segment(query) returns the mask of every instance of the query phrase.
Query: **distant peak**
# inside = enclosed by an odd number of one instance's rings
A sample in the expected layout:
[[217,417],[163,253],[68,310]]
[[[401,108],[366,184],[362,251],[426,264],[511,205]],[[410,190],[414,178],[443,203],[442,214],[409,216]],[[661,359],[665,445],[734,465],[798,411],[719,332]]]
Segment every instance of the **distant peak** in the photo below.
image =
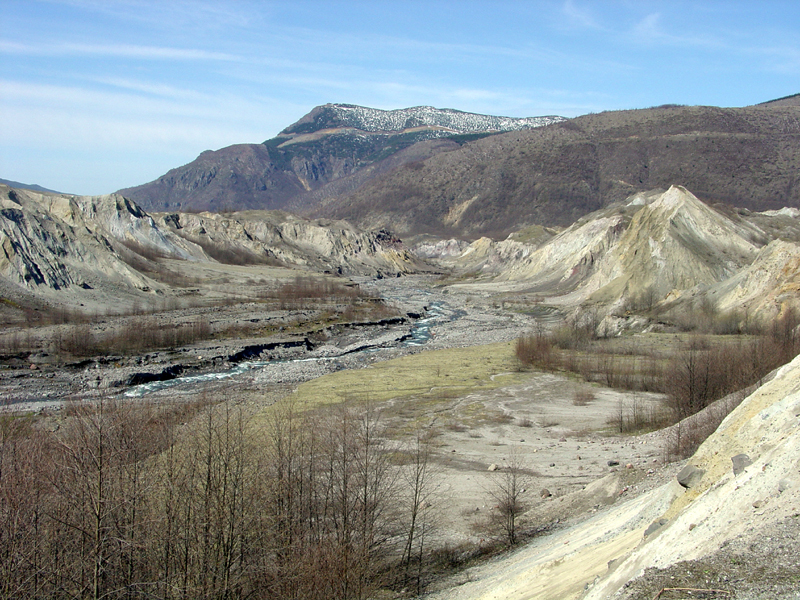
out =
[[390,110],[377,109],[350,104],[338,103],[331,103],[316,107],[301,119],[281,132],[280,136],[289,136],[315,132],[325,129],[354,129],[367,133],[398,133],[411,128],[424,127],[444,129],[453,134],[501,132],[542,126],[565,120],[561,117],[553,116],[519,118],[476,114],[450,109],[441,109],[430,106],[419,106]]

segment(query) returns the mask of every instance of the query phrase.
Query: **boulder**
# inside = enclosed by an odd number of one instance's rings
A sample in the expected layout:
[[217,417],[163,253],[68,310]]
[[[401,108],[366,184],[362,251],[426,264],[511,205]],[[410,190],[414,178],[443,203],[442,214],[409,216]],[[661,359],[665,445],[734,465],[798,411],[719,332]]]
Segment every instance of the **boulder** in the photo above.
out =
[[751,465],[752,461],[747,454],[739,454],[732,457],[731,460],[733,465],[733,469],[734,475],[738,475],[744,471],[746,467]]
[[688,463],[676,476],[679,484],[684,488],[689,489],[697,485],[705,473],[706,471]]

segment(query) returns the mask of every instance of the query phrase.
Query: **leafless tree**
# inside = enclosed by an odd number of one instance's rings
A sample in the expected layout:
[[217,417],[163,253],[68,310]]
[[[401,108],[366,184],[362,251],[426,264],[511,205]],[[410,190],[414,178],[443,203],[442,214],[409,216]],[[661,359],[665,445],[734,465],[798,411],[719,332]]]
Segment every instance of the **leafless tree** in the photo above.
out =
[[426,537],[430,534],[434,526],[431,508],[437,489],[437,470],[432,460],[432,438],[434,432],[432,424],[425,427],[417,427],[409,449],[410,462],[401,470],[402,500],[403,504],[401,508],[404,520],[405,538],[402,560],[404,585],[408,586],[410,582],[412,562],[417,563],[416,590],[418,594],[422,592],[422,574],[424,563]]
[[518,528],[520,516],[527,510],[528,506],[523,500],[523,494],[529,484],[530,476],[526,470],[521,456],[517,448],[513,446],[502,467],[490,474],[490,482],[486,492],[494,503],[495,511],[490,519],[490,525],[500,530],[508,545],[515,545],[518,539]]

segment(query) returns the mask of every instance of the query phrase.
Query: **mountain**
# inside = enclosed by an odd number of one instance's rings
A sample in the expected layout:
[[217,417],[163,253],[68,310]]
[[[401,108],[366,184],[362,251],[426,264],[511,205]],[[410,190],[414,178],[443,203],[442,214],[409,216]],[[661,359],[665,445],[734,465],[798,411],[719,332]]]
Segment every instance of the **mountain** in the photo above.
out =
[[20,189],[24,189],[41,192],[56,193],[60,193],[53,190],[51,190],[35,184],[27,184],[5,179],[0,178],[0,184],[5,185],[9,187]]
[[259,144],[241,144],[203,153],[192,163],[172,170],[151,183],[118,191],[149,211],[188,211],[210,210],[218,212],[255,209],[302,209],[320,204],[329,198],[353,191],[369,179],[401,165],[426,159],[440,152],[454,150],[469,139],[498,133],[537,127],[564,120],[560,117],[511,118],[472,114],[454,110],[419,107],[387,111],[344,104],[328,104],[316,108],[272,139]]
[[673,106],[590,114],[540,128],[521,130],[475,140],[449,152],[440,152],[421,162],[407,164],[321,205],[311,214],[346,219],[365,227],[389,227],[401,237],[425,234],[442,238],[457,237],[474,240],[482,236],[504,238],[511,232],[532,225],[566,227],[587,214],[638,192],[680,184],[712,203],[721,203],[758,211],[800,206],[800,105],[792,98],[756,106],[740,108]]
[[423,245],[424,255],[433,259],[439,247],[441,263],[455,269],[457,274],[470,274],[477,280],[459,285],[498,291],[535,293],[552,303],[569,306],[584,303],[615,309],[649,310],[658,306],[689,309],[702,299],[719,311],[743,310],[766,319],[780,313],[788,304],[800,309],[800,223],[792,210],[757,215],[744,211],[721,211],[709,206],[683,187],[674,186],[669,189],[636,194],[621,202],[586,216],[561,232],[540,230],[520,232],[499,243],[484,237],[465,247],[454,242]]

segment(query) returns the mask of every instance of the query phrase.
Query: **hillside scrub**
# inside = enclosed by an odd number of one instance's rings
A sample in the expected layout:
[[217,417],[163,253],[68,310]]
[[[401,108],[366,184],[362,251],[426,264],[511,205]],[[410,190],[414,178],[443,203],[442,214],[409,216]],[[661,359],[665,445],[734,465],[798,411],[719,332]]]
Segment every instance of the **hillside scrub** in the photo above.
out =
[[[622,431],[659,427],[691,417],[717,401],[759,381],[774,369],[788,362],[800,352],[800,319],[794,311],[788,310],[779,318],[762,328],[757,335],[721,336],[694,335],[677,345],[664,344],[658,352],[651,348],[628,348],[623,352],[614,352],[611,340],[592,340],[588,335],[579,342],[575,335],[576,329],[563,327],[552,332],[541,329],[516,340],[515,353],[520,365],[548,371],[566,371],[578,374],[585,379],[615,388],[662,393],[666,395],[664,410],[645,415],[630,407],[622,409],[615,425]],[[686,436],[693,441],[689,445],[681,444],[680,454],[686,456],[714,429],[713,422],[719,423],[724,416],[715,413],[714,417],[693,421],[694,430]],[[736,406],[728,404],[728,411]],[[705,435],[698,435],[701,428]]]

